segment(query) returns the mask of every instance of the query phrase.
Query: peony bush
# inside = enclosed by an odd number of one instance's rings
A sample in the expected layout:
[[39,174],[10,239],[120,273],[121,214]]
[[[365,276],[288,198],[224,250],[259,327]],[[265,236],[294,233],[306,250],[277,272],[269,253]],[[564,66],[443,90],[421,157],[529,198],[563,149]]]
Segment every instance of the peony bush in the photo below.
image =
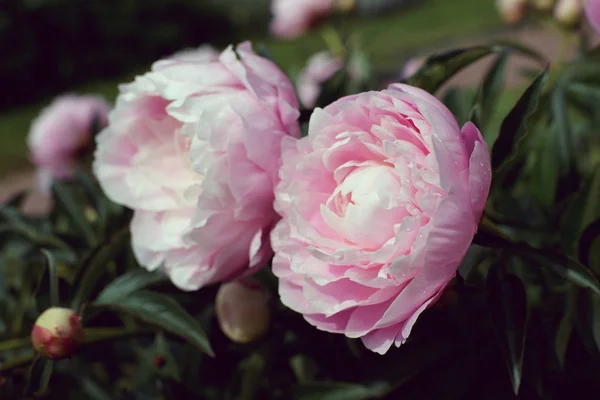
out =
[[[0,207],[0,399],[32,396],[49,398],[315,399],[565,398],[589,396],[597,387],[600,280],[598,184],[598,49],[589,45],[598,2],[541,1],[497,1],[498,11],[508,24],[540,21],[559,32],[566,46],[577,43],[575,56],[564,50],[555,61],[522,44],[497,42],[410,58],[405,53],[385,68],[368,58],[370,45],[331,27],[324,30],[323,48],[297,65],[296,74],[281,67],[264,46],[244,42],[219,50],[207,44],[186,48],[155,61],[129,83],[120,85],[113,106],[98,95],[61,95],[32,123],[27,143],[44,191],[54,203],[48,215],[30,216],[19,211],[26,193],[17,194]],[[333,14],[366,8],[362,1],[272,1],[272,32],[279,37],[294,38]],[[451,78],[483,58],[489,61],[477,87],[458,87]],[[516,56],[529,60],[523,87],[507,87],[504,79]],[[384,10],[388,0],[368,4]]]

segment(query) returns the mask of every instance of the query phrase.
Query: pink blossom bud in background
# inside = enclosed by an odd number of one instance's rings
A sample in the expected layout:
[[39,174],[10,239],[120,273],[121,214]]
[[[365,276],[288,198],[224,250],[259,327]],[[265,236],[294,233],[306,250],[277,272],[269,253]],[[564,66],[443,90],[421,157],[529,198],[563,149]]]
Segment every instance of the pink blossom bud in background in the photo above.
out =
[[486,143],[475,125],[469,122],[461,128],[452,114],[438,99],[423,90],[403,84],[393,84],[386,90],[368,92],[342,98],[312,113],[307,137],[284,140],[280,182],[276,188],[275,207],[282,217],[271,235],[274,251],[273,272],[279,279],[279,294],[283,304],[302,314],[309,323],[322,330],[361,339],[366,347],[383,355],[394,344],[398,346],[405,342],[420,314],[438,300],[453,278],[473,239],[486,203],[491,180],[490,159]]
[[271,7],[271,11],[273,15],[273,19],[270,26],[271,32],[275,35],[282,38],[294,38],[299,36],[309,30],[311,26],[319,20],[333,13],[333,0],[272,0]]
[[587,18],[590,24],[597,33],[600,34],[600,0],[587,0],[586,3],[585,10]]
[[249,343],[261,337],[268,331],[269,327],[271,314],[270,305],[270,297],[269,293],[261,283],[252,278],[243,278],[238,280],[222,284],[216,296],[216,313],[219,324],[225,335],[233,341],[237,343]]
[[413,57],[406,62],[403,67],[401,75],[401,81],[409,78],[413,75],[424,65],[426,61],[426,57]]
[[541,12],[551,12],[553,9],[556,0],[529,0],[531,5],[537,10]]
[[84,333],[80,318],[74,311],[64,308],[53,307],[43,312],[36,321],[31,334],[31,338],[34,349],[42,356],[51,359],[61,359],[71,357],[84,341]]
[[298,74],[297,81],[298,97],[305,108],[313,108],[321,92],[322,85],[336,74],[343,66],[343,61],[335,57],[329,51],[323,51],[314,55],[309,59],[305,68]]
[[76,164],[83,150],[87,148],[92,143],[93,125],[96,120],[101,125],[107,124],[107,115],[110,109],[109,104],[100,96],[67,94],[56,98],[33,122],[27,139],[31,160],[37,168],[39,189],[44,193],[48,193],[53,179],[66,179],[73,176]]
[[527,10],[527,0],[496,0],[496,5],[499,12],[504,22],[510,24],[514,24],[520,22],[524,17]]
[[294,87],[285,74],[272,62],[255,54],[248,41],[235,47],[230,46],[221,53],[217,59],[206,61],[176,59],[156,62],[148,73],[138,77],[131,84],[121,85],[115,108],[110,114],[108,127],[97,136],[94,171],[103,189],[109,198],[134,210],[131,226],[132,248],[139,263],[148,270],[163,269],[176,286],[184,290],[195,290],[212,283],[230,280],[263,267],[272,254],[269,239],[270,231],[279,218],[273,208],[274,192],[281,160],[281,140],[288,136],[300,136],[298,105]]
[[571,27],[579,23],[583,9],[583,4],[581,3],[585,0],[558,0],[558,1],[554,10],[554,18],[561,24],[567,27]]

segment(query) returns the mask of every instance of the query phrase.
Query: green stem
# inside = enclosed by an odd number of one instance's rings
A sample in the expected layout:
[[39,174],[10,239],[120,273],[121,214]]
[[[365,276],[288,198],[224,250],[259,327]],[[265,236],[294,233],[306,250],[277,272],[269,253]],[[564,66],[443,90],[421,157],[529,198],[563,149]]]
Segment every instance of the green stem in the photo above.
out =
[[334,28],[328,27],[323,33],[323,38],[326,43],[329,50],[333,56],[341,58],[345,58],[347,51],[342,39],[339,33]]

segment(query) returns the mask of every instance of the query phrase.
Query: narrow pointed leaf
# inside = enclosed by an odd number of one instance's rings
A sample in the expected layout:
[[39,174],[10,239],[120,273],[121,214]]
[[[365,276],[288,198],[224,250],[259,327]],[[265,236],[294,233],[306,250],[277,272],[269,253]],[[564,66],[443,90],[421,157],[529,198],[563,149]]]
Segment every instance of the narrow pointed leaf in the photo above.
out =
[[527,259],[559,275],[573,283],[584,288],[589,289],[598,296],[600,296],[600,282],[589,269],[578,261],[566,255],[548,250],[544,251],[535,249],[526,249],[522,246],[519,252],[523,258]]
[[90,247],[94,246],[96,242],[95,234],[90,222],[86,219],[84,211],[79,202],[75,199],[74,199],[71,191],[64,182],[54,181],[52,188],[56,201],[60,203],[71,219],[75,227],[84,238]]
[[499,136],[496,140],[492,149],[492,168],[495,170],[512,157],[517,150],[519,144],[528,133],[528,126],[530,118],[534,114],[538,107],[539,101],[548,80],[548,68],[546,68],[534,81],[527,89],[502,123]]
[[120,251],[129,243],[129,229],[124,229],[117,233],[108,241],[94,249],[86,259],[84,259],[80,267],[81,275],[74,285],[77,289],[72,301],[71,306],[74,310],[78,310],[84,302],[88,300],[93,291],[96,287],[99,279],[107,270],[107,265],[116,255]]
[[207,336],[196,319],[187,313],[176,301],[165,295],[149,291],[140,290],[129,294],[128,296],[116,299],[112,302],[101,303],[102,305],[128,314],[184,338],[199,349],[204,352],[214,357],[214,354]]
[[479,46],[476,47],[454,50],[438,54],[428,58],[423,66],[413,75],[408,80],[409,84],[423,89],[431,93],[435,92],[447,81],[459,71],[474,62],[490,54],[494,51],[491,47]]
[[[504,266],[498,265],[489,273],[487,285],[487,302],[490,310],[489,315],[493,327],[497,337],[507,365],[514,393],[518,395],[521,384],[523,368],[523,363],[528,317],[528,307],[525,289],[519,278],[513,275],[504,275],[499,272]],[[501,258],[501,262],[507,258]]]
[[600,268],[597,261],[592,256],[593,250],[597,248],[600,243],[600,217],[593,222],[585,228],[583,232],[579,241],[579,248],[578,250],[579,258],[584,265],[590,265],[594,271],[594,267]]
[[105,304],[117,301],[122,298],[134,292],[154,284],[168,281],[167,276],[159,270],[151,272],[141,268],[139,268],[128,272],[118,278],[105,287],[97,297],[95,301],[96,304]]
[[[509,52],[501,52],[497,57],[495,61],[490,68],[484,79],[480,88],[475,102],[480,106],[482,123],[487,124],[493,115],[494,107],[497,101],[503,85],[504,79],[504,73],[509,56]],[[477,125],[481,130],[484,126]]]
[[43,365],[36,392],[35,394],[38,396],[45,394],[47,392],[54,368],[54,360],[43,360]]
[[47,262],[47,266],[49,275],[50,293],[50,299],[52,307],[56,307],[60,306],[60,301],[58,287],[59,284],[58,279],[57,268],[55,259],[53,255],[48,250],[42,249],[41,251],[45,257]]

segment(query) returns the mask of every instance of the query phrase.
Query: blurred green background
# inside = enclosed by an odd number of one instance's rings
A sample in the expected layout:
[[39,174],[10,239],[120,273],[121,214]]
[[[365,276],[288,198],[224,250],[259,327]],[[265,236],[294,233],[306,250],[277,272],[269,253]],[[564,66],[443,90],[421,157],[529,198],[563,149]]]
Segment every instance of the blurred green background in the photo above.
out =
[[[301,38],[283,42],[268,35],[268,22],[270,18],[269,0],[22,0],[2,3],[0,7],[0,45],[4,53],[0,60],[0,74],[3,78],[3,95],[0,100],[0,177],[27,165],[25,139],[32,119],[55,96],[63,92],[100,93],[112,101],[118,92],[117,84],[131,80],[134,75],[147,69],[152,61],[186,47],[193,47],[206,43],[221,47],[247,39],[265,44],[277,62],[287,71],[298,70],[310,55],[326,47],[321,35],[326,26],[320,25]],[[495,9],[493,0],[422,0],[413,5],[378,17],[366,18],[355,16],[340,18],[330,21],[342,33],[359,35],[378,72],[390,75],[396,74],[409,56],[442,46],[447,47],[464,38],[478,36],[500,29],[502,25]]]

